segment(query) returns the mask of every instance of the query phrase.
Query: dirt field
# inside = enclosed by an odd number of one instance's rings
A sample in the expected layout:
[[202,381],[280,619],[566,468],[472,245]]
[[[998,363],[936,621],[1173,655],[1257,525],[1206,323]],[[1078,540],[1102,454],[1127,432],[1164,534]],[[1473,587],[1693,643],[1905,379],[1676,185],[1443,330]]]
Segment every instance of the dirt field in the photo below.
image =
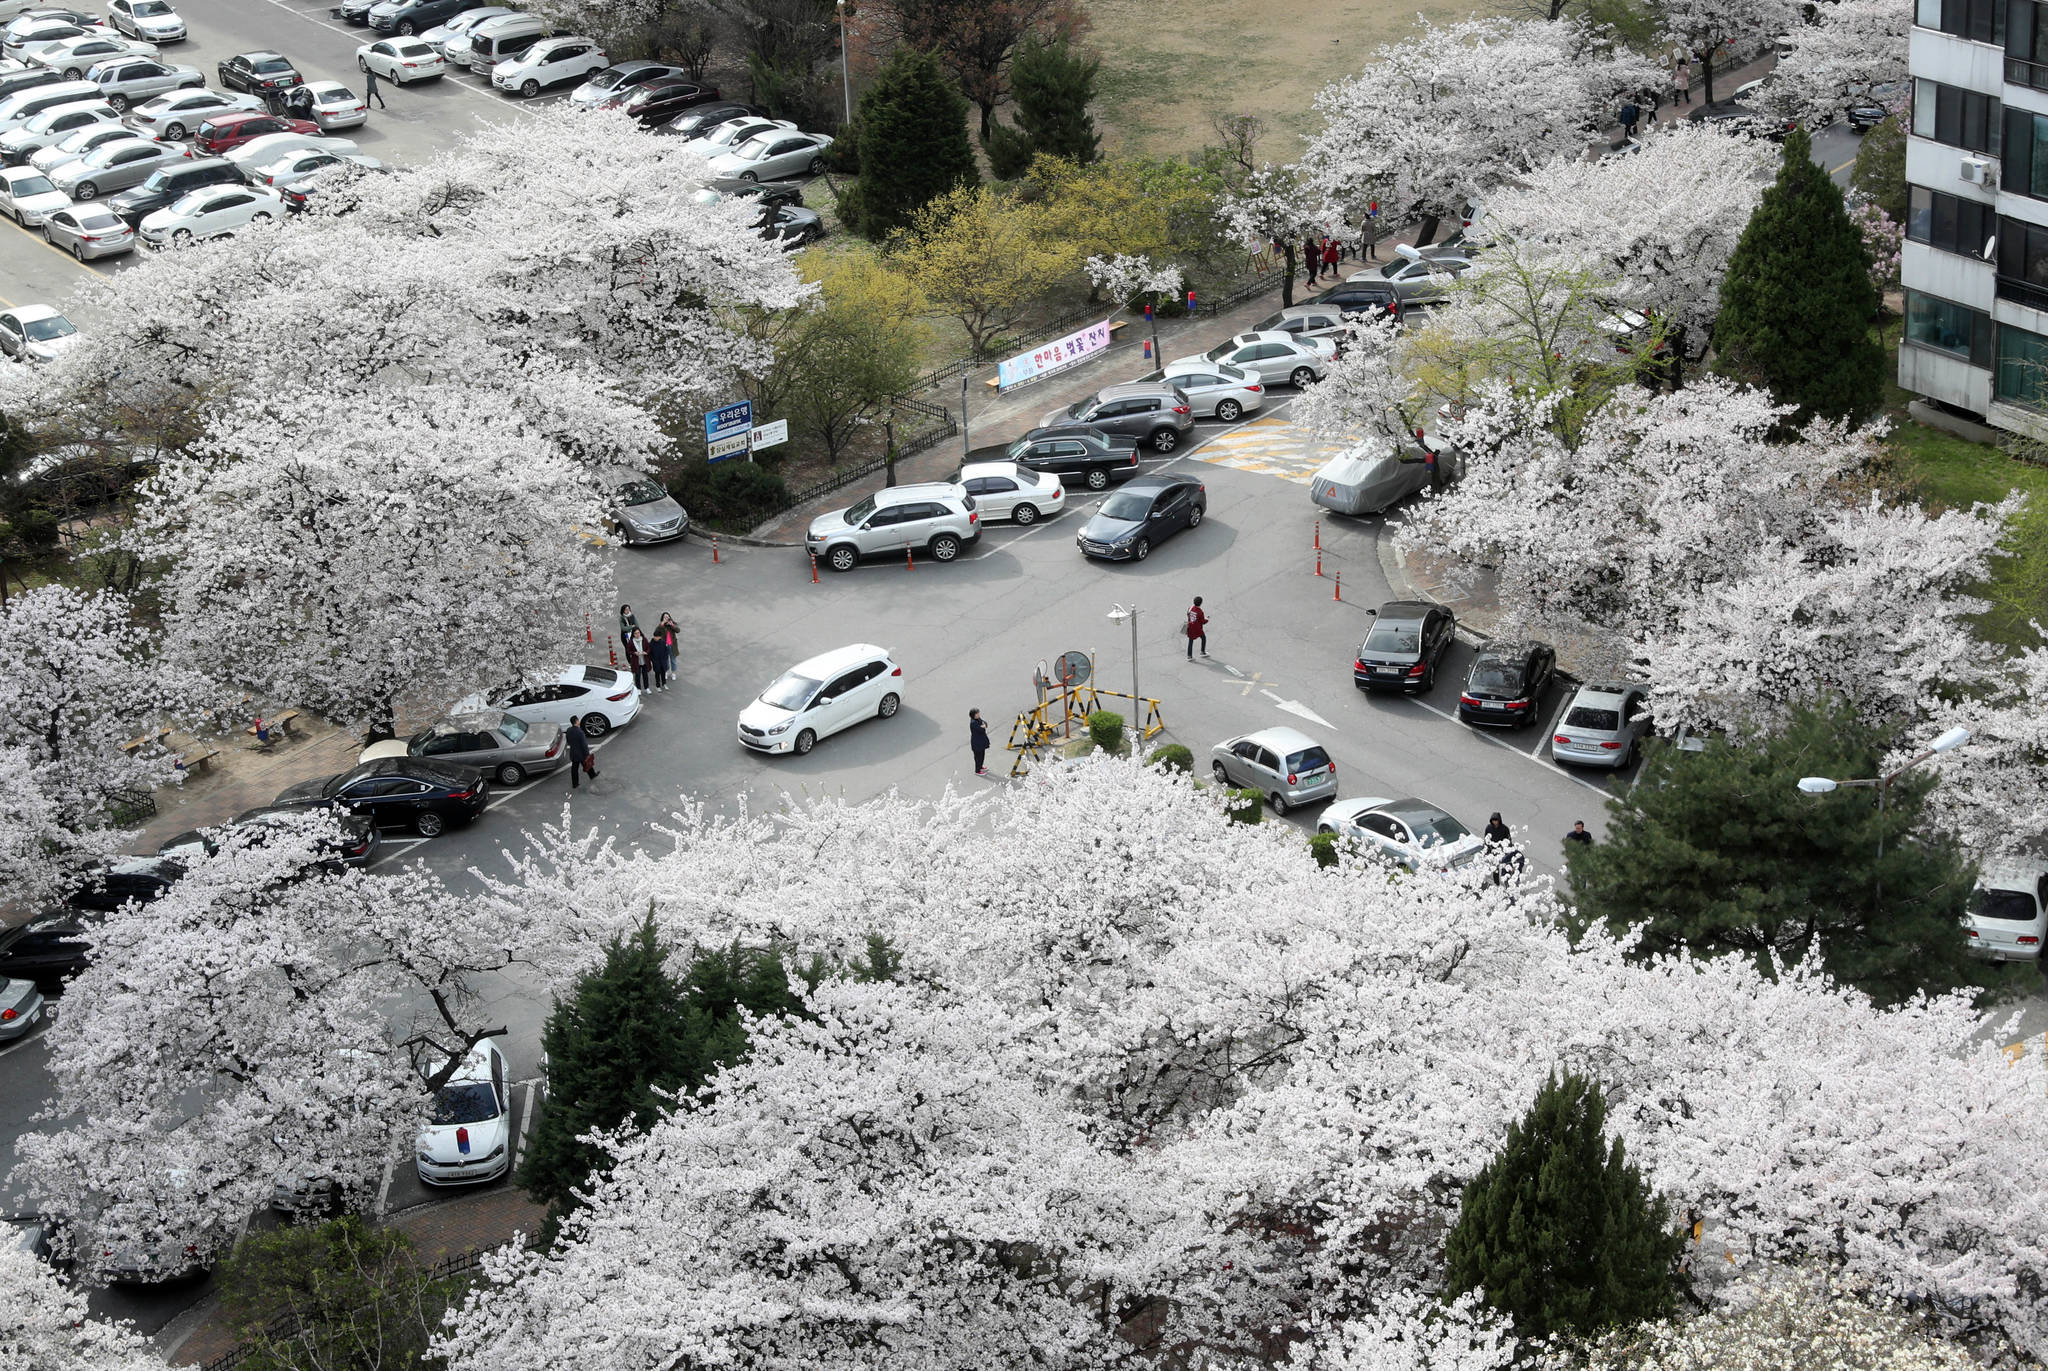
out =
[[1268,132],[1259,155],[1278,161],[1290,159],[1315,123],[1310,100],[1322,87],[1361,68],[1377,45],[1407,36],[1419,14],[1435,22],[1449,22],[1500,8],[1485,0],[1172,0],[1086,0],[1094,28],[1089,40],[1104,57],[1096,112],[1107,149],[1156,154],[1191,153],[1216,140],[1209,126],[1212,113],[1250,112],[1266,119]]

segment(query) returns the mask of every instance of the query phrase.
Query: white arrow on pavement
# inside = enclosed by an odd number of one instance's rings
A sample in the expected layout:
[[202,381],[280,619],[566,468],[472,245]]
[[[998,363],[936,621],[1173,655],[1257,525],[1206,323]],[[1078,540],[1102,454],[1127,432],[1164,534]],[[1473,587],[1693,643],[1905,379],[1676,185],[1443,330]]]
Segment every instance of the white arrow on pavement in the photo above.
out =
[[1326,728],[1335,727],[1300,702],[1283,699],[1273,691],[1261,689],[1261,693],[1273,700],[1280,709],[1308,720]]

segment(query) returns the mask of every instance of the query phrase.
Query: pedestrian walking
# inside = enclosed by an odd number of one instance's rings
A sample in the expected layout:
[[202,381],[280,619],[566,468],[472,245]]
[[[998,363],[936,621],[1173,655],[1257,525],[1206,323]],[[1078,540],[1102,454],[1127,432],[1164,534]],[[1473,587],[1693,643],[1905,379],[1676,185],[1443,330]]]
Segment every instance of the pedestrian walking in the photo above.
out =
[[1185,631],[1188,642],[1188,659],[1192,660],[1197,640],[1202,644],[1202,656],[1208,657],[1206,630],[1208,618],[1204,610],[1202,597],[1196,595],[1188,612]]
[[1497,845],[1512,844],[1512,832],[1504,822],[1501,813],[1496,811],[1491,814],[1488,822],[1483,831],[1483,836],[1488,845]]
[[970,729],[970,745],[973,755],[976,775],[984,776],[988,774],[985,765],[985,757],[991,745],[986,725],[978,708],[970,709],[969,719]]
[[619,608],[618,636],[622,646],[640,627],[629,605],[622,604]]
[[673,664],[673,639],[666,631],[664,625],[659,624],[648,644],[650,672],[652,677],[652,689],[660,691],[668,690],[668,680]]
[[1302,244],[1305,280],[1312,285],[1319,279],[1321,259],[1320,247],[1313,235],[1305,235]]
[[572,716],[564,735],[570,758],[572,792],[576,790],[585,775],[593,783],[599,775],[595,769],[589,740],[581,727],[580,716]]
[[1323,240],[1322,261],[1327,273],[1332,281],[1336,280],[1341,253],[1338,242],[1335,238],[1327,237]]
[[624,644],[629,666],[633,674],[635,686],[642,691],[649,690],[651,683],[651,655],[650,646],[645,635],[636,627]]
[[1625,140],[1632,139],[1641,113],[1639,106],[1632,99],[1621,107],[1619,115]]
[[1573,829],[1565,835],[1565,841],[1591,846],[1594,838],[1586,828],[1583,820],[1579,820],[1574,823]]
[[1686,58],[1681,57],[1674,68],[1673,83],[1675,94],[1675,105],[1686,106],[1690,104],[1691,63]]
[[365,82],[365,103],[366,109],[370,101],[375,101],[379,108],[388,108],[379,90],[378,79],[374,71],[365,66],[362,68]]

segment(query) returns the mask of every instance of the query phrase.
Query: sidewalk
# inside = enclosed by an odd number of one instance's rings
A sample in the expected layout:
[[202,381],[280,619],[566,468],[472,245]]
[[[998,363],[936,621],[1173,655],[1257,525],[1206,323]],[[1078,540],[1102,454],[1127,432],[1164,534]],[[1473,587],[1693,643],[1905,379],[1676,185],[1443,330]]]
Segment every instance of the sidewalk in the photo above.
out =
[[160,787],[154,794],[158,812],[141,825],[134,850],[149,853],[175,833],[221,823],[246,810],[272,802],[280,791],[299,781],[344,771],[353,765],[362,745],[360,739],[302,711],[293,725],[295,737],[278,739],[266,751],[239,730],[226,737],[199,739],[174,731],[167,746],[181,756],[212,747],[219,753],[203,771],[189,773],[182,782]]
[[[1669,125],[1682,120],[1706,103],[1701,73],[1695,65],[1690,102],[1684,105],[1672,104],[1676,94],[1667,77],[1659,89],[1659,103],[1655,112],[1643,111],[1644,118],[1638,125],[1639,132],[1650,124]],[[1725,70],[1717,67],[1714,76],[1714,95],[1717,103],[1732,101],[1737,88],[1774,70],[1778,60],[1774,52],[1768,52],[1738,67]],[[1610,146],[1618,144],[1622,136],[1621,124],[1616,122],[1606,127],[1606,143],[1595,141],[1591,146],[1595,152],[1604,152]]]

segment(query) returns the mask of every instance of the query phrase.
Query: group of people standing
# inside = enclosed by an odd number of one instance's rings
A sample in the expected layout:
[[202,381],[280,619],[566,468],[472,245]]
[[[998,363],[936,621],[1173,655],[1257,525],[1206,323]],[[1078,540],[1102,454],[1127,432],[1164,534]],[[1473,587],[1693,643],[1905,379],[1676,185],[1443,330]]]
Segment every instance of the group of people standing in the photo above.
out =
[[677,662],[679,627],[669,612],[662,613],[651,635],[644,633],[630,606],[621,604],[619,611],[619,637],[637,688],[644,690],[669,690]]

